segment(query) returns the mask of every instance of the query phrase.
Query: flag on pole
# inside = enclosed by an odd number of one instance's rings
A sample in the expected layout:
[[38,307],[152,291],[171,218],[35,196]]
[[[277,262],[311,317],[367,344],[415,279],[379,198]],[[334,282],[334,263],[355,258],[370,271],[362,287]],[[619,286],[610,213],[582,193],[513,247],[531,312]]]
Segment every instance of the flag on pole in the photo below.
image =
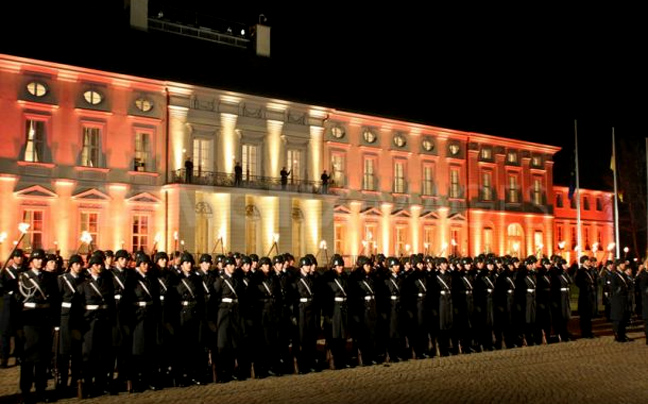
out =
[[570,174],[570,181],[569,185],[568,196],[569,200],[572,200],[573,197],[575,192],[576,186],[576,175],[575,158],[574,158],[571,163]]

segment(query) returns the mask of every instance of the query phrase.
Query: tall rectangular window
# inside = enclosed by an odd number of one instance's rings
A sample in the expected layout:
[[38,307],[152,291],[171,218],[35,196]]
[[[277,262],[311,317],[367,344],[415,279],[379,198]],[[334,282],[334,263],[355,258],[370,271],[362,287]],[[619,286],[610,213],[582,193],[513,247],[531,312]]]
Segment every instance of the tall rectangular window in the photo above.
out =
[[482,172],[482,188],[481,199],[484,201],[491,201],[493,196],[492,187],[492,172],[487,170]]
[[375,158],[369,157],[365,157],[363,165],[363,190],[369,190],[374,191],[376,190],[375,177]]
[[533,203],[539,205],[543,203],[542,199],[542,184],[541,179],[538,178],[534,178],[533,180],[532,199]]
[[43,248],[43,224],[44,212],[41,210],[34,210],[30,209],[23,212],[22,222],[29,224],[29,227],[26,236],[25,242],[27,249]]
[[434,195],[434,181],[433,166],[430,164],[426,164],[423,166],[422,185],[422,191],[423,195],[430,196]]
[[135,144],[134,167],[134,171],[153,171],[151,159],[151,134],[147,132],[141,131],[137,131],[135,134]]
[[483,244],[484,252],[486,253],[490,253],[492,252],[493,242],[493,229],[491,228],[484,228],[483,233]]
[[424,226],[423,233],[424,253],[430,255],[436,255],[437,252],[433,251],[436,247],[435,238],[436,230],[434,226]]
[[335,223],[334,228],[334,252],[341,255],[344,255],[344,232],[345,224],[341,223]]
[[287,152],[287,162],[286,167],[291,173],[291,179],[294,181],[299,181],[301,178],[302,154],[300,150],[290,149]]
[[331,178],[335,187],[340,187],[345,185],[345,155],[338,153],[334,153],[331,157]]
[[534,234],[534,245],[536,250],[541,249],[542,249],[544,245],[543,240],[543,232],[541,231],[535,231]]
[[459,198],[461,197],[459,169],[457,168],[451,168],[450,173],[450,188],[449,197],[452,198]]
[[24,161],[29,162],[43,162],[43,156],[45,137],[45,122],[40,120],[28,119],[26,122],[26,140],[24,157]]
[[93,246],[98,246],[98,237],[99,233],[98,228],[98,213],[92,212],[80,212],[80,233],[87,232],[92,238],[92,242]]
[[377,224],[373,222],[369,223],[366,223],[364,227],[364,233],[362,242],[363,248],[363,253],[369,255],[370,255],[376,252],[377,242]]
[[517,175],[513,174],[508,174],[508,179],[507,202],[512,203],[518,203],[519,199],[518,194],[519,196],[518,186]]
[[395,193],[406,193],[405,174],[405,161],[396,160],[394,163],[394,184],[393,188]]
[[100,150],[101,152],[100,143],[101,129],[97,127],[91,127],[87,126],[83,128],[83,136],[81,160],[81,166],[90,167],[101,167],[100,158]]
[[199,174],[204,171],[214,171],[213,158],[212,141],[208,139],[202,138],[194,138],[193,143],[193,167],[195,172],[196,170]]
[[149,215],[144,215],[137,214],[133,215],[132,222],[132,247],[135,252],[141,250],[146,251],[148,247],[149,229]]
[[243,178],[245,181],[249,181],[254,178],[258,175],[257,160],[257,146],[246,144],[242,144],[242,164]]
[[563,241],[563,231],[562,226],[557,226],[557,234],[558,240],[559,242]]
[[400,226],[396,226],[394,235],[395,237],[395,253],[399,255],[404,255],[408,252],[406,251],[407,237],[407,233],[408,227],[403,225],[398,225]]

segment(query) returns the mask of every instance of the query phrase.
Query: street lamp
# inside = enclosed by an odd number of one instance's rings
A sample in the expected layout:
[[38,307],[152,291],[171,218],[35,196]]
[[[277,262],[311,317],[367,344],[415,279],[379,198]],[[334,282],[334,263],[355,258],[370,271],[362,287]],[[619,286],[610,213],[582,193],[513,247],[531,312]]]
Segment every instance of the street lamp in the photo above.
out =
[[626,246],[626,248],[625,246],[623,250],[624,252],[624,260],[627,259],[627,256],[630,249],[628,249],[630,248]]

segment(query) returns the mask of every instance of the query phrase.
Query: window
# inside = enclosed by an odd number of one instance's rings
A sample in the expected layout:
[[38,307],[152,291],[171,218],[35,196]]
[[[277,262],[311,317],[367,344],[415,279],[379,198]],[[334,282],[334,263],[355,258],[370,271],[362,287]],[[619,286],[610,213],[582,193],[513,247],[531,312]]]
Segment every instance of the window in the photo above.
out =
[[[98,213],[92,212],[80,212],[80,233],[87,232],[92,238],[92,245],[97,246],[98,244],[98,237],[99,233],[98,228]],[[89,252],[90,245],[86,246]]]
[[575,194],[570,200],[570,208],[572,209],[576,209],[576,201],[577,203],[575,196],[574,198]]
[[518,178],[516,174],[509,174],[508,179],[507,202],[510,203],[519,203]]
[[542,192],[542,184],[541,179],[537,178],[534,178],[533,183],[532,196],[532,200],[534,204],[539,205],[543,203]]
[[577,245],[578,241],[576,234],[576,227],[572,227],[571,230],[571,246],[574,250]]
[[596,209],[597,211],[601,211],[603,210],[602,203],[602,199],[601,197],[597,197],[596,200]]
[[513,223],[508,226],[507,231],[507,242],[509,254],[518,257],[525,254],[521,250],[523,247],[523,230],[520,224]]
[[242,163],[243,177],[245,181],[249,181],[254,178],[258,175],[257,160],[257,146],[244,144],[242,146]]
[[518,156],[517,152],[513,151],[509,151],[507,154],[507,163],[512,164],[517,164],[518,162]]
[[586,210],[586,211],[590,210],[589,198],[588,197],[584,197],[583,200],[584,210]]
[[557,193],[556,196],[556,207],[561,208],[563,207],[563,197],[562,193]]
[[302,164],[302,154],[300,150],[289,149],[287,152],[287,168],[291,173],[291,181],[299,181],[301,178],[300,172]]
[[435,146],[434,142],[431,137],[427,137],[425,138],[424,138],[421,144],[422,144],[423,151],[424,150],[428,152],[429,152],[433,151]]
[[343,128],[339,126],[333,126],[331,129],[331,134],[334,138],[339,139],[343,138],[345,136],[345,132]]
[[141,97],[135,100],[135,104],[137,109],[143,112],[148,112],[152,110],[153,106],[153,102],[147,98],[143,97]]
[[542,157],[538,155],[534,155],[533,157],[532,155],[531,165],[534,167],[542,167]]
[[534,234],[534,247],[537,253],[538,249],[541,253],[544,246],[543,239],[543,232],[541,231],[535,231]]
[[100,167],[100,139],[101,129],[97,127],[86,127],[83,128],[83,139],[81,161],[81,166],[90,167]]
[[24,157],[24,161],[31,162],[43,162],[43,154],[45,142],[45,122],[41,120],[29,119],[26,122],[26,140]]
[[374,157],[365,157],[363,167],[363,190],[369,190],[374,191],[376,190],[375,171],[375,161],[376,161]]
[[93,90],[87,90],[89,91],[85,91],[83,95],[84,99],[88,104],[93,105],[97,105],[101,103],[103,99],[103,98],[102,94],[97,91]]
[[436,247],[435,238],[436,230],[434,226],[425,226],[423,230],[423,240],[424,254],[429,255],[435,255],[434,247]]
[[43,224],[44,212],[41,210],[25,210],[23,213],[22,222],[30,225],[26,234],[25,244],[27,249],[33,250],[37,248],[43,248]]
[[451,168],[450,173],[450,183],[449,198],[460,198],[461,196],[459,169],[457,168]]
[[407,142],[405,136],[401,133],[396,133],[393,138],[393,143],[396,147],[401,148],[405,146]]
[[397,225],[395,229],[394,238],[395,236],[395,253],[400,256],[406,254],[407,235],[407,231],[408,227],[404,225]]
[[28,93],[36,97],[42,97],[46,95],[48,91],[48,90],[47,86],[43,83],[42,82],[32,81],[27,84],[27,89]]
[[373,143],[376,141],[377,137],[375,133],[375,132],[370,129],[367,128],[363,130],[363,139],[368,143]]
[[134,168],[135,171],[152,171],[153,167],[151,161],[151,137],[150,133],[142,131],[137,131],[135,134],[135,145]]
[[422,187],[422,191],[423,195],[429,196],[434,195],[434,179],[433,166],[430,164],[424,164],[423,169]]
[[460,151],[460,147],[459,144],[455,143],[451,143],[448,147],[449,155],[453,157],[457,156],[458,155]]
[[213,160],[212,141],[208,139],[202,138],[194,138],[193,143],[193,154],[194,172],[197,170],[199,177],[201,172],[206,171],[213,171]]
[[451,229],[451,247],[452,255],[458,255],[460,238],[460,234],[459,230],[455,229]]
[[561,242],[563,239],[563,230],[562,226],[557,226],[557,237],[559,242]]
[[377,240],[377,230],[378,226],[374,221],[369,223],[365,224],[364,228],[363,243],[363,250],[364,254],[368,255],[375,254],[377,245],[376,238]]
[[488,253],[487,254],[492,252],[493,238],[493,229],[488,227],[483,229],[483,243],[484,247],[483,249],[484,253]]
[[492,158],[492,149],[489,147],[484,147],[481,149],[480,158],[482,160],[491,160]]
[[345,182],[345,155],[338,153],[334,153],[331,157],[331,178],[333,182],[334,186],[339,187],[344,186]]
[[394,162],[394,188],[393,186],[394,193],[406,193],[405,180],[405,162],[398,160]]
[[482,185],[481,200],[486,201],[490,201],[493,199],[492,184],[492,172],[487,170],[482,172]]
[[339,255],[344,255],[344,233],[345,223],[335,223],[334,228],[334,244],[335,249],[334,253],[341,254]]
[[149,216],[145,215],[134,215],[132,221],[132,247],[135,252],[141,250],[146,251],[148,247],[149,221]]
[[590,232],[588,227],[585,227],[584,230],[584,242],[585,246],[584,250],[590,250]]

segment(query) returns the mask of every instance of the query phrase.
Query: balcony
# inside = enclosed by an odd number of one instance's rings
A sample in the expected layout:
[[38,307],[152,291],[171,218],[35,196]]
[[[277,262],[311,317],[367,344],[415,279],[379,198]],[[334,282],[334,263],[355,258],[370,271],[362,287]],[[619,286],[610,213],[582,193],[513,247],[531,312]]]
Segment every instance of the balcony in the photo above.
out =
[[190,180],[187,179],[185,168],[171,172],[170,184],[187,184],[208,186],[242,188],[249,189],[279,191],[318,194],[325,194],[334,195],[330,185],[324,190],[320,181],[298,180],[290,179],[283,185],[280,177],[269,177],[250,175],[241,180],[240,184],[236,184],[234,173],[215,172],[198,170],[194,170]]

